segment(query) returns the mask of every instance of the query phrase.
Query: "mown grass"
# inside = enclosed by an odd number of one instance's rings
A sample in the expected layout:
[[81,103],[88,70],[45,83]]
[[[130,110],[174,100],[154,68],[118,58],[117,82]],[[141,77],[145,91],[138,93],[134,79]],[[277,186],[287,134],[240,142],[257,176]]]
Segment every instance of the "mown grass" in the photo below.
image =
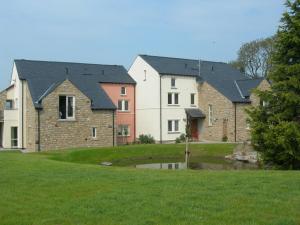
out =
[[[79,154],[84,158],[84,154],[79,150],[73,151],[64,151],[59,158],[60,153],[36,154],[26,154],[6,152],[0,152],[0,224],[11,225],[65,225],[127,224],[133,225],[180,224],[216,224],[221,225],[228,224],[295,225],[300,224],[300,176],[299,171],[210,171],[206,170],[198,171],[172,171],[140,170],[129,167],[103,167],[91,164],[89,157],[81,160]],[[134,146],[127,146],[118,150],[120,154],[129,155],[125,152]],[[97,156],[102,149],[85,152]],[[105,161],[115,158],[109,154],[100,153],[105,155]],[[154,154],[158,154],[152,145],[141,149],[149,148]],[[94,164],[98,163],[102,158],[94,159]],[[81,163],[69,163],[75,161]],[[62,160],[67,159],[68,163]],[[138,153],[129,153],[135,155]]]

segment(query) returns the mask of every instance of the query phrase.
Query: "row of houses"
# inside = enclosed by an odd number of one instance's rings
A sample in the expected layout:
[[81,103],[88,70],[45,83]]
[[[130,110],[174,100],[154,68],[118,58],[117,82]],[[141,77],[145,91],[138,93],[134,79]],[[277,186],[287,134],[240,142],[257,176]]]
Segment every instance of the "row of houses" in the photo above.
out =
[[220,141],[226,139],[233,142],[249,140],[250,136],[245,109],[251,105],[260,105],[259,99],[251,92],[254,88],[265,89],[269,88],[269,83],[263,79],[249,79],[243,74],[226,63],[143,55],[139,55],[135,60],[128,71],[122,66],[79,63],[21,60],[14,60],[10,86],[0,93],[0,148],[18,148],[34,151],[79,147],[87,147],[110,146],[134,142],[140,134],[151,134],[158,143],[171,142],[185,132],[187,122],[191,123],[191,134],[194,141]]

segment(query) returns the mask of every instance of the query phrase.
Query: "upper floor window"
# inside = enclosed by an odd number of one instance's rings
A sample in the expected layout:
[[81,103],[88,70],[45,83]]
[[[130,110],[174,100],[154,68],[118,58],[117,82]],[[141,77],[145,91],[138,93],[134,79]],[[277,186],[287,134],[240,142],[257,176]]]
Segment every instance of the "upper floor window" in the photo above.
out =
[[59,96],[59,119],[65,120],[70,119],[74,119],[75,117],[75,97],[73,96]]
[[191,95],[191,105],[195,105],[195,94],[193,92]]
[[12,110],[13,108],[13,100],[6,100],[5,107],[6,110]]
[[168,105],[178,105],[179,103],[179,94],[177,93],[168,93]]
[[119,100],[118,103],[118,110],[121,111],[129,111],[129,104],[128,100]]
[[209,121],[208,119],[209,125],[210,126],[214,125],[213,124],[213,110],[212,105],[209,105],[208,112],[209,119],[208,117]]
[[126,96],[127,92],[126,87],[121,87],[121,93],[120,94],[124,96],[125,94]]
[[176,79],[175,78],[171,78],[171,88],[176,88]]

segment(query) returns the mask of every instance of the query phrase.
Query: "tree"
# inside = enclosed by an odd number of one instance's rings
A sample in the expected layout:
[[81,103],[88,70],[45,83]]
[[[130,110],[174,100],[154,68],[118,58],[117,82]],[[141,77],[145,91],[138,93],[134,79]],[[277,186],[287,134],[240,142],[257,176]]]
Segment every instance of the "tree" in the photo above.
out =
[[266,77],[267,74],[270,70],[271,66],[271,62],[270,57],[274,49],[274,43],[275,37],[276,36],[264,39],[260,39],[249,42],[242,45],[238,52],[238,59],[229,63],[233,66],[252,78],[262,77]]
[[270,164],[278,168],[289,169],[300,169],[300,0],[296,0],[292,2],[287,0],[286,5],[288,9],[283,15],[275,43],[275,50],[272,55],[272,68],[268,78],[271,82],[271,90],[267,91],[256,91],[257,95],[266,103],[255,108],[253,107],[248,111],[250,118],[252,141],[255,149],[261,153],[262,158],[265,163]]

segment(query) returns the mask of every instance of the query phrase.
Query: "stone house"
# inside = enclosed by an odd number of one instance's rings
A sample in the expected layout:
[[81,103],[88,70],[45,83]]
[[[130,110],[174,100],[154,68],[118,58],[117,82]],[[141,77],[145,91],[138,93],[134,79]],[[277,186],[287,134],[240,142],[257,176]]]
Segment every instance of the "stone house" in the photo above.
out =
[[[60,62],[37,61],[25,60],[15,60],[14,62],[10,86],[0,93],[0,145],[4,148],[16,148],[25,149],[29,151],[35,151],[66,148],[85,147],[114,146],[117,142],[118,130],[117,107],[110,96],[115,93],[106,92],[102,86],[104,84],[116,85],[117,89],[125,86],[132,91],[135,90],[135,82],[128,74],[123,66]],[[135,131],[135,122],[134,120],[128,125]],[[134,106],[135,103],[134,98],[130,94],[129,99]]]
[[192,138],[196,141],[221,141],[225,139],[235,142],[250,140],[250,129],[247,123],[247,115],[245,111],[248,106],[259,104],[259,100],[252,92],[253,89],[258,88],[264,89],[269,88],[269,83],[263,79],[250,79],[226,63],[176,58],[143,55],[139,55],[135,60],[128,72],[137,83],[136,90],[136,106],[137,136],[141,134],[149,134],[153,136],[157,142],[166,142],[173,141],[183,133],[185,133],[186,121],[190,122],[191,132]]

